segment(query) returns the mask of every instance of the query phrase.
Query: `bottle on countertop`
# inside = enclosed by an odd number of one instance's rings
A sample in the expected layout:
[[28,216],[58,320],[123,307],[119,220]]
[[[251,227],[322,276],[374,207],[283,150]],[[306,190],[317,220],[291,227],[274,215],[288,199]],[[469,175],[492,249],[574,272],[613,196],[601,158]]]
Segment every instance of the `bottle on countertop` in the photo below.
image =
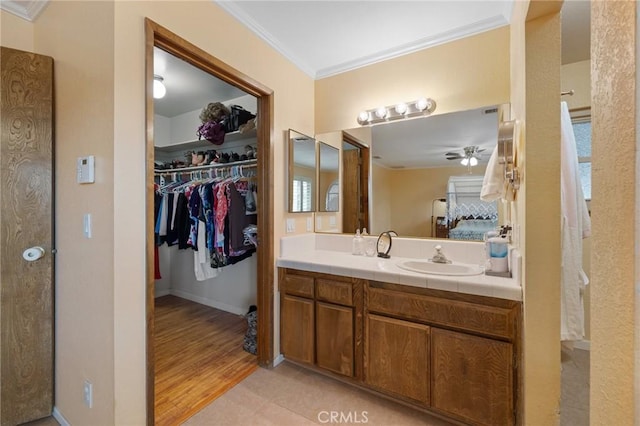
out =
[[364,240],[361,235],[359,230],[358,228],[352,242],[352,254],[355,255],[363,255],[364,251]]

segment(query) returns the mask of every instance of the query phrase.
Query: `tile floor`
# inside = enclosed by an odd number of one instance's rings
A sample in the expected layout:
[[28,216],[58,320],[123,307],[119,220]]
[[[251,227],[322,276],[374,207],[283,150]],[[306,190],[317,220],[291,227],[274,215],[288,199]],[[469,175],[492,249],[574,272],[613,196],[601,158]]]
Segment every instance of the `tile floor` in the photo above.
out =
[[[184,426],[225,425],[261,425],[296,426],[339,423],[345,424],[398,425],[444,426],[450,423],[350,386],[285,362],[272,370],[260,369],[187,421]],[[331,422],[331,412],[342,413],[343,418],[337,417]]]
[[[343,412],[342,424],[360,424],[394,426],[446,426],[447,422],[315,373],[285,362],[272,370],[260,369],[213,402],[186,422],[185,426],[208,426],[219,425],[230,426],[259,425],[296,426],[339,423],[339,416],[331,423],[331,411]],[[577,350],[562,353],[562,375],[561,426],[589,426],[589,351]],[[52,417],[28,424],[31,426],[54,426],[58,424]]]
[[583,350],[575,349],[572,351],[562,351],[561,358],[562,375],[561,390],[561,405],[560,426],[589,426],[589,401],[590,381],[589,377],[590,365],[590,352]]

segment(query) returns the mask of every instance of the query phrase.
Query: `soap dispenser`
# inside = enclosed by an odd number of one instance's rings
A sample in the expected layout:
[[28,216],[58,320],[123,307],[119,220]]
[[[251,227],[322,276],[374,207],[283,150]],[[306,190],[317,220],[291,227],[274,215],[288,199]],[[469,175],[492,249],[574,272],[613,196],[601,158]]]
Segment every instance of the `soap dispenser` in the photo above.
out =
[[502,227],[499,233],[490,231],[485,234],[485,247],[487,259],[487,266],[485,269],[485,274],[490,275],[506,277],[510,277],[509,264],[508,265],[509,241],[510,243],[509,235],[510,227]]
[[361,235],[359,230],[358,228],[352,242],[352,254],[355,255],[363,255],[364,253],[364,240]]

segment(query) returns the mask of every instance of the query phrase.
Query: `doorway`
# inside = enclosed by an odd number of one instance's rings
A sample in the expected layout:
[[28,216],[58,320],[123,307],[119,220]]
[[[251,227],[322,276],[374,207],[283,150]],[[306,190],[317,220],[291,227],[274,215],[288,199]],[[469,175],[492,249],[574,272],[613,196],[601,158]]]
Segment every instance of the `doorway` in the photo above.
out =
[[363,143],[348,133],[343,131],[342,154],[343,186],[343,216],[342,231],[346,233],[355,233],[356,229],[362,230],[364,228],[371,230],[369,223],[369,201],[368,203],[369,183],[368,179],[370,159],[369,148]]
[[273,231],[273,198],[271,192],[273,185],[271,136],[273,132],[273,94],[271,90],[150,20],[146,18],[146,79],[147,83],[146,108],[147,135],[146,152],[147,209],[146,213],[147,231],[147,298],[147,424],[154,424],[155,390],[154,386],[155,380],[155,266],[154,209],[154,169],[155,151],[153,130],[154,118],[153,84],[154,78],[154,48],[158,48],[231,85],[254,97],[257,102],[256,144],[258,153],[256,164],[256,178],[258,183],[257,198],[257,238],[259,245],[257,256],[256,304],[257,308],[257,364],[266,368],[272,365],[273,355],[273,280],[274,276]]

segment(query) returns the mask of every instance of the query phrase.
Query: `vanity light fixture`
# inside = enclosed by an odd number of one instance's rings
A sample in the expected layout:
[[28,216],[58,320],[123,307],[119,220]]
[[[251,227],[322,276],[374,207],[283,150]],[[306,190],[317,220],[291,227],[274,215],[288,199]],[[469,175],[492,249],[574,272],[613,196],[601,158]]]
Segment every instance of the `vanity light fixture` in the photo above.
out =
[[357,118],[357,122],[361,125],[366,125],[406,118],[429,115],[436,109],[436,103],[433,99],[423,97],[415,101],[371,109],[360,112]]
[[163,77],[162,77],[158,75],[154,75],[153,90],[153,95],[155,99],[159,99],[163,98],[166,94],[166,88],[163,82]]

